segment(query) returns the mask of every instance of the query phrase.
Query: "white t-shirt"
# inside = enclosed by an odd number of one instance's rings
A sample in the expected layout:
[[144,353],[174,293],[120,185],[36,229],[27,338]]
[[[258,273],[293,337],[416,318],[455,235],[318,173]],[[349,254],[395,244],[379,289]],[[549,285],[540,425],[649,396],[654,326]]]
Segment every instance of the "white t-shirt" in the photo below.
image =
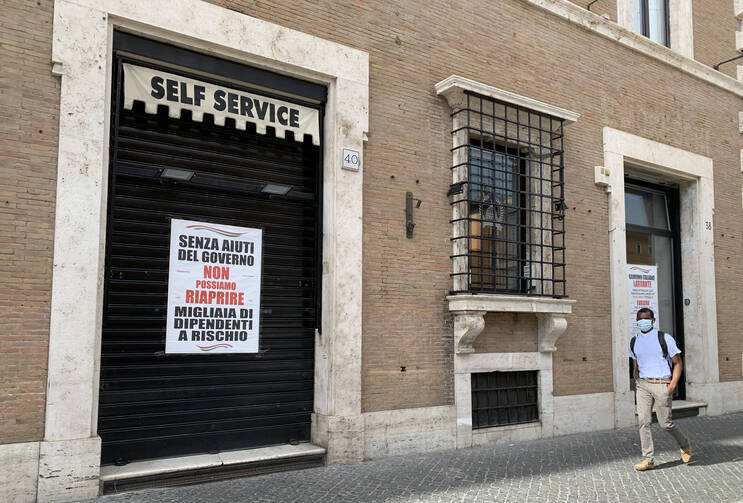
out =
[[671,377],[671,371],[670,358],[681,353],[677,346],[673,337],[666,333],[664,334],[668,352],[669,360],[663,359],[663,352],[658,340],[658,330],[655,328],[646,333],[638,332],[635,339],[634,354],[632,352],[630,339],[629,357],[636,360],[639,368],[639,374],[640,378],[661,379],[667,379]]

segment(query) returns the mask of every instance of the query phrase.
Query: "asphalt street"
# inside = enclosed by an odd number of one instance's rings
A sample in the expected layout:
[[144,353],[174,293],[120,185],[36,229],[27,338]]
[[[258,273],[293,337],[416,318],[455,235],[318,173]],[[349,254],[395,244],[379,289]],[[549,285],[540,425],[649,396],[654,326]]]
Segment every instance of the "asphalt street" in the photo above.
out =
[[636,428],[579,434],[520,443],[402,456],[353,464],[278,473],[188,486],[142,490],[104,496],[94,501],[101,503],[142,502],[162,503],[219,502],[313,502],[572,502],[614,501],[623,502],[708,502],[743,501],[743,413],[711,417],[701,416],[676,420],[678,424],[687,434],[695,447],[693,460],[688,464],[682,464],[678,449],[670,436],[654,425],[656,470],[639,473],[632,466],[640,460],[639,434]]

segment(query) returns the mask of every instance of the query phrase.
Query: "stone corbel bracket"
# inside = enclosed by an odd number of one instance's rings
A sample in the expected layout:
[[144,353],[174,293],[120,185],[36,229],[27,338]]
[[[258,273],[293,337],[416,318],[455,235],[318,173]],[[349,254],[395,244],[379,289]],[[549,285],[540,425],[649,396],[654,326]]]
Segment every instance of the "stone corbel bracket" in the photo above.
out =
[[483,311],[453,311],[454,321],[454,341],[456,353],[470,353],[474,352],[473,343],[483,330],[485,325],[484,316],[487,313]]
[[567,321],[564,315],[552,313],[537,313],[538,325],[538,344],[540,352],[556,352],[556,340],[566,331],[567,325]]
[[567,325],[566,315],[571,313],[574,300],[536,297],[525,297],[505,295],[492,295],[488,294],[472,295],[465,294],[448,296],[449,308],[454,318],[454,332],[455,354],[474,353],[473,344],[485,327],[485,315],[489,312],[530,312],[536,314],[538,321],[538,346],[540,352],[556,352],[556,340],[566,331]]

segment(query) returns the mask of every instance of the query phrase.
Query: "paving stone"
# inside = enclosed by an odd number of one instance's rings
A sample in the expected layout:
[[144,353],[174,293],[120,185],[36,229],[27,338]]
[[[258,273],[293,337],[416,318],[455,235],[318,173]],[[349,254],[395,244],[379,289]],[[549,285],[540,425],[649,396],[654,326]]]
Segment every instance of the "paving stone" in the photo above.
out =
[[639,433],[635,428],[580,434],[513,444],[394,457],[362,463],[271,474],[182,487],[144,490],[105,496],[92,501],[99,503],[137,502],[141,503],[262,502],[360,502],[410,503],[451,502],[627,502],[706,502],[743,501],[743,413],[711,417],[703,416],[676,420],[680,427],[692,441],[695,455],[689,464],[683,464],[673,439],[654,424],[653,429],[656,452],[656,470],[640,473],[632,468],[640,459]]

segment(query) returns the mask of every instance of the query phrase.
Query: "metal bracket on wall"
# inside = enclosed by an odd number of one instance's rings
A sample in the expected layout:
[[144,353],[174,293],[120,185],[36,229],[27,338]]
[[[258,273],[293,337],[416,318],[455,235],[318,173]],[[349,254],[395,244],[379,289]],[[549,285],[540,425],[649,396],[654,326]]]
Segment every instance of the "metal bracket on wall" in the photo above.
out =
[[413,238],[413,230],[415,226],[413,219],[413,201],[417,201],[416,202],[415,208],[419,208],[422,202],[420,199],[414,199],[412,192],[407,192],[406,195],[406,238]]

